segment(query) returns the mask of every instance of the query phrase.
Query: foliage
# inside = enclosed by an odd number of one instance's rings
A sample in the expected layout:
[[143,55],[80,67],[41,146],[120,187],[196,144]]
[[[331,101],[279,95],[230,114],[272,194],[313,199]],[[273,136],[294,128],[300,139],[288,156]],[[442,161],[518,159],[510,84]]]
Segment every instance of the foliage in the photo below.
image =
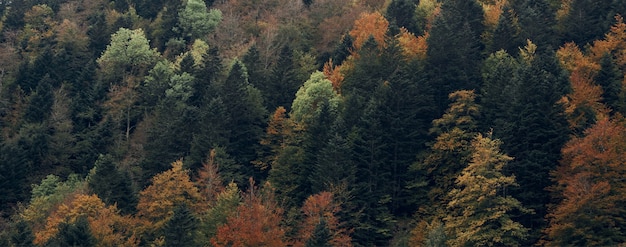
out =
[[623,119],[600,119],[591,127],[585,131],[584,136],[571,139],[563,148],[563,158],[559,167],[554,171],[553,175],[557,184],[552,189],[560,202],[553,208],[548,216],[550,224],[546,230],[547,238],[546,245],[551,246],[574,245],[611,245],[622,243],[626,237],[619,229],[623,226],[625,213],[623,208],[619,206],[624,203],[624,195],[626,191],[624,185],[620,180],[624,175],[623,147],[625,135]]
[[526,213],[528,212],[519,201],[505,193],[507,187],[516,185],[514,176],[505,176],[502,172],[503,167],[513,158],[499,152],[499,140],[493,140],[489,137],[484,137],[479,134],[472,142],[472,157],[470,162],[457,178],[456,183],[457,187],[449,192],[451,200],[448,204],[447,209],[449,213],[445,219],[445,228],[450,237],[448,244],[454,246],[473,246],[478,245],[495,246],[499,245],[514,246],[520,246],[522,241],[527,235],[528,229],[511,219],[511,214],[515,211]]

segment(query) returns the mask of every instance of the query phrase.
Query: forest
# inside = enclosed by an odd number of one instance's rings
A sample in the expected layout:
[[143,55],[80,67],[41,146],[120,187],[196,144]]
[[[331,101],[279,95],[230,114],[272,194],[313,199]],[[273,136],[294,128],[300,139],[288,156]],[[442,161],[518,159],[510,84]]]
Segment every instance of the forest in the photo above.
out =
[[273,246],[617,246],[626,247],[626,22],[626,0],[93,0],[0,0],[0,246]]

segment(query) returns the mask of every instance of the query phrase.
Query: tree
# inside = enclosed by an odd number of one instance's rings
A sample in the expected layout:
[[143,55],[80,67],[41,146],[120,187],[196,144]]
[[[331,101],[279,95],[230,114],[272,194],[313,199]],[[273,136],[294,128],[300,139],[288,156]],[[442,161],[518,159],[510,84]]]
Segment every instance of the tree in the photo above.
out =
[[613,245],[626,242],[626,236],[623,231],[626,216],[626,212],[622,206],[625,202],[626,188],[622,180],[625,172],[624,160],[625,126],[622,118],[612,119],[605,118],[599,120],[590,128],[585,131],[584,136],[572,138],[562,149],[563,157],[560,165],[552,172],[556,185],[550,188],[554,193],[554,199],[559,202],[550,210],[548,217],[550,224],[545,230],[547,237],[544,244],[548,246],[581,245]]
[[116,204],[117,206],[123,213],[128,214],[135,212],[137,201],[136,195],[132,188],[131,182],[128,174],[119,170],[116,166],[111,155],[100,155],[94,167],[94,171],[90,174],[88,182],[90,189],[96,194],[106,203],[110,205]]
[[171,247],[184,246],[198,246],[196,240],[197,230],[199,226],[199,221],[187,207],[183,204],[176,207],[171,218],[165,223],[163,230],[164,234],[165,246]]
[[155,49],[151,49],[149,43],[142,29],[131,30],[124,28],[120,28],[116,33],[111,36],[111,41],[102,55],[97,61],[106,80],[114,85],[110,88],[109,99],[105,104],[109,109],[110,116],[119,123],[125,122],[125,140],[129,142],[131,127],[131,110],[133,109],[137,99],[136,89],[144,73],[147,69],[152,67],[160,55]]
[[341,209],[341,205],[334,198],[332,193],[325,191],[309,196],[302,206],[302,210],[304,217],[299,233],[300,241],[296,242],[295,246],[352,246],[350,234],[352,231],[345,228],[337,216]]
[[462,170],[455,183],[457,187],[449,192],[451,200],[447,205],[448,215],[445,219],[445,228],[450,237],[448,244],[452,246],[474,246],[478,245],[489,246],[521,246],[528,233],[528,229],[512,219],[511,214],[515,211],[526,213],[530,212],[522,206],[520,202],[506,193],[507,187],[516,185],[514,176],[505,176],[501,171],[512,158],[502,153],[499,148],[500,142],[479,134],[472,142],[472,155],[469,165]]
[[179,160],[172,163],[172,168],[153,177],[152,184],[142,191],[140,193],[139,201],[137,206],[138,216],[150,221],[153,225],[152,230],[156,231],[162,228],[168,221],[176,208],[181,205],[185,204],[193,210],[197,209],[202,199],[201,194],[191,180],[187,170],[183,170],[183,161]]
[[237,207],[237,212],[229,216],[226,223],[218,228],[216,236],[211,239],[211,244],[217,247],[228,246],[238,247],[249,246],[284,246],[288,243],[284,240],[285,233],[285,229],[280,225],[283,211],[275,202],[272,193],[271,188],[266,187],[258,192],[252,182],[242,204]]
[[10,236],[10,243],[14,245],[14,246],[25,247],[34,247],[33,240],[34,242],[35,237],[32,230],[30,226],[27,222],[23,220],[20,220],[15,223],[14,230],[14,231]]
[[212,9],[208,11],[204,0],[187,0],[184,8],[178,13],[179,19],[178,25],[182,30],[183,35],[190,40],[201,39],[206,39],[208,34],[213,31],[222,19],[222,14],[220,10],[216,9]]
[[305,247],[329,247],[333,246],[329,244],[329,239],[330,241],[331,235],[329,229],[328,230],[326,222],[323,218],[320,221],[315,227],[311,237],[306,241]]
[[91,232],[87,218],[83,216],[76,219],[75,223],[61,223],[59,226],[60,230],[56,241],[59,246],[76,246],[87,247],[96,246],[96,240]]
[[444,110],[447,104],[447,95],[452,92],[465,89],[469,90],[476,89],[481,83],[479,68],[480,61],[483,59],[481,55],[483,48],[480,37],[484,30],[483,22],[483,10],[475,0],[451,0],[442,2],[440,14],[436,16],[432,24],[432,28],[429,32],[427,58],[427,70],[436,92],[437,109]]
[[414,200],[419,201],[424,201],[427,196],[428,202],[426,205],[420,205],[419,212],[423,212],[429,214],[445,214],[441,211],[451,199],[447,194],[453,189],[456,179],[466,164],[470,161],[472,150],[470,144],[475,137],[478,131],[478,119],[480,115],[479,107],[475,101],[476,97],[474,91],[462,90],[450,94],[449,98],[451,102],[449,107],[441,118],[432,121],[433,126],[430,130],[431,134],[437,135],[435,141],[429,145],[430,149],[423,159],[413,164],[412,170],[418,174],[418,181],[413,181],[413,185],[419,192]]
[[241,173],[248,175],[253,174],[250,166],[247,166],[255,157],[263,131],[265,119],[266,110],[263,106],[262,98],[259,91],[249,83],[246,68],[240,61],[235,60],[226,79],[218,85],[219,96],[222,100],[226,111],[226,118],[221,121],[226,121],[224,126],[229,130],[228,141],[225,146],[229,154],[233,156],[234,159],[237,163],[245,165]]

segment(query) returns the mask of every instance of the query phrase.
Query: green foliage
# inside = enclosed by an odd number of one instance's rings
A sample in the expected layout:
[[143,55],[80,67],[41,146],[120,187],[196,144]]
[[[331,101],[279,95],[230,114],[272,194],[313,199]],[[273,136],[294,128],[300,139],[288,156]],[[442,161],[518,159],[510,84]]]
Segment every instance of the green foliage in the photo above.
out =
[[107,204],[110,205],[116,204],[118,209],[120,209],[122,213],[129,214],[135,212],[137,201],[136,193],[133,191],[130,179],[127,173],[118,170],[111,155],[100,155],[94,166],[94,171],[89,175],[88,184],[92,191]]
[[307,241],[305,244],[305,247],[332,247],[329,243],[332,237],[326,222],[323,218],[315,227],[312,235]]
[[178,13],[179,21],[178,26],[182,29],[182,33],[191,40],[200,39],[205,39],[208,34],[212,32],[222,19],[222,14],[220,10],[216,9],[212,9],[208,12],[204,0],[187,0],[184,8]]
[[197,233],[197,230],[199,226],[199,221],[188,208],[188,207],[184,205],[179,205],[174,211],[172,216],[165,224],[163,230],[164,234],[165,246],[169,247],[186,246],[200,246],[195,242]]
[[18,247],[31,247],[35,246],[33,243],[35,237],[29,224],[23,220],[17,221],[13,227],[13,231],[10,236],[9,240],[12,245]]
[[295,122],[303,124],[306,126],[311,124],[313,120],[317,118],[324,107],[329,111],[336,114],[338,110],[340,102],[340,96],[332,89],[332,84],[329,80],[325,78],[323,73],[318,71],[311,74],[311,76],[297,92],[296,97],[293,101],[292,108],[290,115]]
[[102,55],[97,60],[100,67],[107,75],[116,77],[127,73],[128,72],[133,75],[142,70],[150,68],[157,60],[160,54],[154,49],[150,48],[149,42],[146,37],[142,29],[131,30],[126,28],[121,28],[111,36],[111,41]]
[[52,242],[60,246],[77,247],[87,247],[96,246],[96,240],[91,232],[88,221],[86,216],[82,216],[77,218],[75,222],[71,223],[62,222],[59,226],[59,232],[56,237]]

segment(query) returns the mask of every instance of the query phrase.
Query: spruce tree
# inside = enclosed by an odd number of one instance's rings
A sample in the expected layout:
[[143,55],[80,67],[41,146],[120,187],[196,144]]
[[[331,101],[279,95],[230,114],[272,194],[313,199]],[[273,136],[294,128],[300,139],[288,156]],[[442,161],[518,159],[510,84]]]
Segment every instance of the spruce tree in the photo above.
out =
[[188,208],[186,205],[180,205],[175,209],[171,218],[165,224],[163,230],[164,234],[165,246],[169,247],[188,246],[190,247],[195,246],[199,246],[196,242],[197,230],[199,227],[199,221]]
[[59,245],[57,246],[80,247],[87,247],[96,246],[96,240],[93,235],[89,226],[88,220],[86,216],[83,216],[76,218],[75,222],[71,223],[64,222],[59,225],[59,232],[55,240],[51,240]]
[[332,237],[326,222],[323,218],[315,227],[314,231],[311,237],[312,238],[309,238],[305,244],[305,247],[332,247],[329,243]]

